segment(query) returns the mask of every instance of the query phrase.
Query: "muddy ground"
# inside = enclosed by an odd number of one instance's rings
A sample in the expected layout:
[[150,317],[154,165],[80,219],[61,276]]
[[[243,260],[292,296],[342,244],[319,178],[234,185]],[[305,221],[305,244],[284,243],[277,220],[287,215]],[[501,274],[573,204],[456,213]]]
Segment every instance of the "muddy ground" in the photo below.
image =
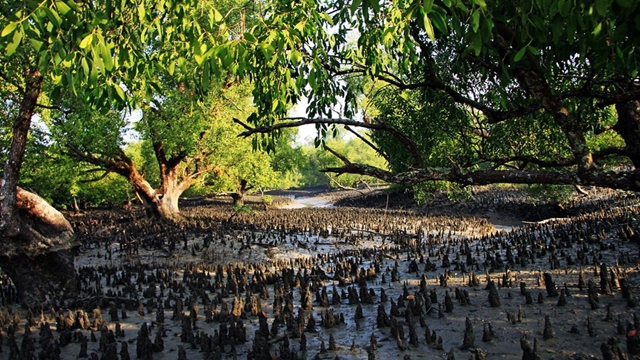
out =
[[0,358],[73,359],[83,356],[106,359],[144,358],[151,359],[214,359],[218,358],[281,359],[368,359],[524,358],[523,354],[545,359],[601,359],[603,342],[626,353],[640,353],[636,301],[639,293],[638,198],[634,194],[590,189],[591,196],[577,196],[565,204],[537,204],[523,192],[506,188],[481,187],[474,190],[474,201],[451,202],[443,194],[418,207],[407,194],[389,194],[385,191],[332,191],[317,189],[274,193],[274,205],[265,208],[258,197],[248,199],[253,212],[235,213],[227,198],[202,198],[181,202],[185,220],[178,225],[150,222],[139,208],[94,210],[68,215],[82,244],[76,258],[80,291],[67,299],[53,299],[40,310],[28,312],[15,304],[5,303],[0,314],[3,338]]

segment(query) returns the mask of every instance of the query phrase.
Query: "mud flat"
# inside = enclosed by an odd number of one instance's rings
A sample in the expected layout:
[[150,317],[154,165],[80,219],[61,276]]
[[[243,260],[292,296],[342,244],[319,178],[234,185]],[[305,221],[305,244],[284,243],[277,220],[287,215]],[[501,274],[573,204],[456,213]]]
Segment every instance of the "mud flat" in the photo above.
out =
[[1,358],[66,359],[88,358],[109,359],[210,359],[233,358],[262,359],[397,359],[494,359],[602,359],[604,354],[640,355],[640,320],[637,315],[639,247],[637,200],[633,197],[602,198],[582,205],[583,211],[551,221],[520,223],[491,208],[473,215],[458,211],[439,214],[432,210],[347,207],[311,207],[259,210],[249,213],[234,213],[227,204],[206,203],[185,208],[186,220],[178,226],[146,221],[141,211],[93,211],[71,218],[82,246],[76,259],[80,292],[67,299],[53,299],[42,307],[27,310],[12,302],[10,286],[3,287]]

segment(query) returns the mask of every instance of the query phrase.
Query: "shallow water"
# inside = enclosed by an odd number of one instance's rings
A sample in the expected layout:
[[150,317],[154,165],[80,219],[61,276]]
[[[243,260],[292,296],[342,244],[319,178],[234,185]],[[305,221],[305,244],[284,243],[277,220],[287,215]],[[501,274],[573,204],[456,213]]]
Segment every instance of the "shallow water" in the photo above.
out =
[[321,208],[334,207],[330,199],[322,197],[298,197],[292,196],[292,202],[282,208],[288,209],[292,209],[310,207],[316,207]]

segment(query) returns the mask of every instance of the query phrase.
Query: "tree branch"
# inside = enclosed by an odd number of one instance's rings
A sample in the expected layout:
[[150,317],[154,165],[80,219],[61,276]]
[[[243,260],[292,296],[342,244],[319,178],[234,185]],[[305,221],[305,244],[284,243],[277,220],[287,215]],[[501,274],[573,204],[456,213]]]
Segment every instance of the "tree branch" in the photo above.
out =
[[344,156],[338,153],[326,145],[323,147],[329,152],[338,158],[344,163],[347,165],[351,165],[351,162]]
[[640,99],[640,90],[628,91],[620,91],[610,92],[601,90],[580,88],[564,92],[558,95],[558,99],[563,99],[579,97],[593,98],[601,100],[599,106],[604,107],[616,104]]
[[382,156],[384,156],[382,151],[374,144],[359,133],[347,125],[345,125],[345,129],[350,132],[379,154]]
[[69,116],[68,115],[73,112],[69,109],[66,110],[58,106],[54,105],[47,105],[39,103],[37,103],[36,106],[42,108],[51,110],[55,110],[59,111],[65,115],[65,116]]
[[605,187],[623,190],[640,191],[640,170],[612,171],[593,169],[586,172],[579,172],[572,170],[487,170],[465,171],[453,171],[447,168],[427,168],[395,173],[367,165],[352,163],[341,167],[323,169],[322,172],[333,172],[339,174],[348,173],[372,176],[387,182],[408,185],[414,185],[422,182],[439,180],[452,182],[464,185],[484,185],[496,183],[576,185]]
[[282,119],[287,121],[281,122],[268,126],[262,126],[252,127],[244,123],[238,119],[234,118],[233,121],[248,129],[237,136],[241,137],[246,137],[258,133],[268,133],[278,129],[296,127],[311,124],[342,125],[365,128],[369,129],[386,131],[392,134],[409,152],[413,158],[413,167],[422,167],[422,157],[414,142],[406,135],[397,129],[384,123],[368,123],[347,119],[339,118],[335,119],[325,118],[315,118],[293,117]]
[[111,172],[110,170],[100,169],[101,168],[97,169],[88,170],[85,172],[103,171],[103,174],[100,176],[96,178],[84,180],[80,180],[80,183],[90,183],[99,181],[107,177]]
[[70,151],[69,155],[78,160],[86,162],[99,167],[106,171],[111,171],[129,178],[132,172],[132,163],[130,158],[123,152],[118,156],[118,159],[114,160],[97,156],[89,152],[86,152],[70,144],[66,144],[66,148]]

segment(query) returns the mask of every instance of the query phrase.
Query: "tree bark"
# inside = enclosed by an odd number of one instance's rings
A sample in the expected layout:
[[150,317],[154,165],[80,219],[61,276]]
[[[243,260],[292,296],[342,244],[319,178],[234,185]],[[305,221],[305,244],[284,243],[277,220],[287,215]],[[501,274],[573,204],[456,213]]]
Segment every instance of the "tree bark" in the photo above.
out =
[[161,174],[161,185],[158,189],[154,189],[137,170],[134,164],[131,162],[129,173],[127,177],[137,193],[142,200],[149,216],[165,219],[176,219],[180,217],[179,198],[184,191],[190,186],[190,183],[178,182],[177,169],[170,169],[164,168]]
[[233,198],[233,206],[244,206],[244,197],[247,191],[248,191],[254,187],[252,186],[248,186],[248,184],[247,180],[243,179],[242,178],[238,184],[238,189],[235,193],[231,194],[232,200]]
[[32,118],[37,101],[41,91],[43,77],[37,68],[25,68],[25,90],[18,114],[13,123],[13,135],[7,161],[4,167],[4,179],[0,187],[1,205],[0,215],[1,219],[0,226],[5,237],[14,237],[19,235],[20,231],[20,223],[16,209],[16,202],[17,186],[26,148],[27,138]]
[[239,192],[231,194],[231,196],[233,201],[233,205],[234,207],[239,206],[244,206],[244,194]]
[[425,168],[396,173],[371,166],[362,164],[347,164],[341,167],[323,169],[322,172],[346,173],[368,175],[392,183],[412,185],[426,181],[441,180],[457,183],[463,185],[484,185],[498,183],[529,184],[574,185],[595,186],[623,190],[640,191],[640,170],[633,170],[610,171],[598,169],[592,169],[586,172],[571,170],[488,170],[466,171],[462,169],[434,168]]
[[180,162],[173,164],[166,164],[160,167],[162,171],[161,176],[161,185],[157,191],[162,194],[159,200],[158,206],[162,214],[167,214],[162,217],[174,217],[179,215],[179,205],[178,201],[180,196],[183,192],[183,184],[180,183],[178,179],[178,173],[177,168]]
[[45,304],[51,299],[61,299],[73,295],[76,289],[74,262],[72,250],[79,245],[74,240],[75,236],[72,228],[64,216],[40,197],[20,188],[16,188],[16,204],[20,233],[10,240],[0,242],[0,266],[13,281],[18,291],[18,295],[24,306],[30,307],[40,304]]
[[616,104],[616,108],[618,115],[618,121],[614,127],[614,130],[625,140],[625,148],[628,156],[636,169],[640,169],[640,101],[636,100]]
[[0,227],[4,239],[0,244],[0,267],[12,279],[23,305],[29,307],[47,303],[49,299],[61,299],[72,294],[76,290],[74,260],[71,251],[76,245],[72,228],[60,213],[38,196],[18,188],[18,183],[27,143],[27,138],[35,108],[41,91],[43,76],[36,67],[25,67],[25,88],[18,115],[14,120],[12,138],[0,190],[1,204],[0,214],[1,218]]

